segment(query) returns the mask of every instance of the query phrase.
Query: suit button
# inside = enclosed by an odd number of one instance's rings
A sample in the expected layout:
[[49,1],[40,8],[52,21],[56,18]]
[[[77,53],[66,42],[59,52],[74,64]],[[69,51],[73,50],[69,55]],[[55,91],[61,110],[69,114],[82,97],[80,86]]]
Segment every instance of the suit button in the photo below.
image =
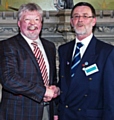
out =
[[64,107],[68,108],[68,105],[67,105]]
[[63,78],[64,78],[64,76],[60,76]]
[[89,78],[90,82],[92,79],[93,78]]
[[81,108],[78,108],[78,111],[81,111]]
[[87,97],[89,95],[86,94],[83,96]]

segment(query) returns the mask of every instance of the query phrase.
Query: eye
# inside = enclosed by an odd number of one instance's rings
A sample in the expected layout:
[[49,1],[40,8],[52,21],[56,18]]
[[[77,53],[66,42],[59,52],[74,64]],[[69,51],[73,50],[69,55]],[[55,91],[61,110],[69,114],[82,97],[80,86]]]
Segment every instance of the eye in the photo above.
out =
[[78,14],[77,16],[76,14],[75,18],[79,18]]
[[79,15],[75,15],[74,17],[73,15],[73,19],[78,19],[79,17]]
[[83,18],[86,19],[89,17],[85,15],[84,14]]
[[35,21],[37,22],[41,22],[41,18],[36,18]]
[[38,21],[41,19],[37,18],[34,20]]
[[31,20],[27,18],[23,20],[25,21],[26,22],[30,21]]

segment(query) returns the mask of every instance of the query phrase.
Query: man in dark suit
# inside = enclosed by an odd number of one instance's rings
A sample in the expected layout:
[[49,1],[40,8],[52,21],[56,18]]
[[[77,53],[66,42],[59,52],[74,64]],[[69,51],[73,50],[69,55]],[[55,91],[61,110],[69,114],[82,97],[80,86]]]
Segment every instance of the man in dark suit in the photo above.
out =
[[[52,120],[56,120],[57,116],[53,117],[57,113],[53,113],[55,107],[54,103],[52,99],[57,97],[59,93],[59,88],[55,86],[57,82],[56,75],[56,63],[55,65],[56,52],[54,44],[44,39],[39,36],[42,26],[43,12],[41,8],[36,4],[32,3],[28,3],[21,6],[18,12],[18,25],[20,29],[20,33],[17,35],[8,39],[9,40],[4,40],[0,42],[0,78],[3,89],[2,90],[2,100],[0,104],[0,120]],[[43,70],[48,70],[43,74],[41,73],[43,73],[39,62],[37,61],[41,59],[41,55],[36,58],[35,56],[33,43],[34,41],[39,48],[42,53],[44,64],[45,62],[45,69],[43,66]],[[44,74],[48,75],[47,76],[47,84],[44,84]]]
[[[59,84],[61,91],[60,99],[59,104],[59,120],[114,120],[114,47],[97,39],[93,34],[92,30],[96,23],[96,17],[95,10],[91,4],[84,2],[78,2],[73,8],[71,12],[71,24],[76,34],[76,38],[74,40],[67,43],[59,47],[59,52],[60,66],[59,75],[60,81],[59,79]],[[78,49],[78,52],[74,56],[75,50],[76,49]],[[71,63],[77,58],[78,62]],[[78,46],[78,45],[80,41],[81,46]]]

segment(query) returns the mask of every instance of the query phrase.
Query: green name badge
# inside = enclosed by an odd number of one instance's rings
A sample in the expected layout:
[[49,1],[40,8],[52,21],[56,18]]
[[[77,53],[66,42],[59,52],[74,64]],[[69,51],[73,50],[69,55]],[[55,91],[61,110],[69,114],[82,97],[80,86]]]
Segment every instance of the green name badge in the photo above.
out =
[[86,76],[90,75],[99,71],[97,65],[95,64],[92,65],[85,68],[83,68],[84,72],[85,72]]

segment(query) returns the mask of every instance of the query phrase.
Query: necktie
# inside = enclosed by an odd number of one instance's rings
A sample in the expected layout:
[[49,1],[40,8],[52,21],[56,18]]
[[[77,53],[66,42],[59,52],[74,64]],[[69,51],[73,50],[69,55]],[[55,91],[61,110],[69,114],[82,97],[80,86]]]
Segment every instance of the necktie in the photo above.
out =
[[47,71],[46,66],[43,55],[36,42],[33,42],[32,44],[34,48],[34,51],[33,52],[39,65],[41,71],[42,77],[44,81],[44,85],[47,86],[49,85],[48,75]]
[[83,44],[79,42],[78,44],[77,42],[77,45],[75,53],[72,61],[71,70],[71,77],[73,77],[75,73],[75,71],[77,67],[80,62],[81,58],[80,57],[80,49],[83,45]]

